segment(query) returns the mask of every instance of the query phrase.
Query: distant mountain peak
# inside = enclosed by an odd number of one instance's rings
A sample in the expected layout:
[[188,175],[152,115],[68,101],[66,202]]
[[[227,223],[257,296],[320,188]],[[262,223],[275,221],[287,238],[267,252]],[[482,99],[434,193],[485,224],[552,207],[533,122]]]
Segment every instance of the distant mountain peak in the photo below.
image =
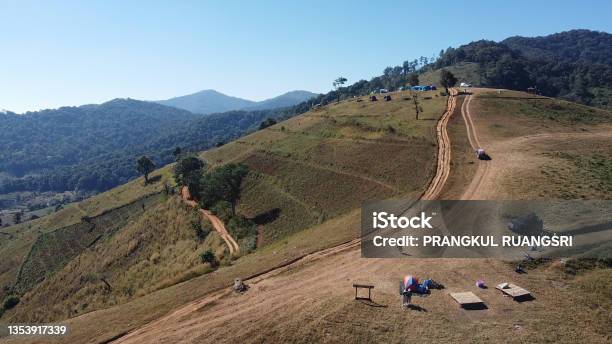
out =
[[218,113],[239,110],[261,110],[285,107],[295,105],[318,95],[308,91],[300,90],[290,91],[276,97],[260,101],[253,101],[227,95],[213,89],[206,89],[190,94],[156,102],[163,105],[170,106],[190,111],[194,113],[205,114]]

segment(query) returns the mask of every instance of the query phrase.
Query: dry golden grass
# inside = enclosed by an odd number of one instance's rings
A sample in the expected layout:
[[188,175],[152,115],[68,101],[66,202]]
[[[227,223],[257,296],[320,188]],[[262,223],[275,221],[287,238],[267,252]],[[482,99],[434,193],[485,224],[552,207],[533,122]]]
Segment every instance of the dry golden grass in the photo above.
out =
[[[211,266],[200,261],[199,253],[212,248],[220,259],[227,255],[223,243],[215,232],[211,232],[204,241],[198,242],[190,223],[201,221],[200,217],[180,201],[176,196],[161,204],[153,206],[141,216],[127,225],[115,235],[85,251],[63,268],[48,278],[22,297],[19,307],[5,316],[9,321],[30,322],[42,322],[58,320],[125,302],[211,271]],[[104,281],[110,284],[110,289]]]
[[165,183],[173,183],[171,176],[171,168],[167,166],[153,173],[152,177],[161,177],[156,183],[144,186],[143,179],[139,178],[126,184],[95,196],[81,202],[68,205],[59,211],[35,220],[29,221],[3,229],[3,232],[11,234],[8,238],[4,235],[0,247],[0,300],[5,296],[4,286],[11,286],[15,283],[20,267],[25,260],[33,244],[39,235],[53,231],[60,228],[76,224],[85,216],[94,217],[108,210],[113,209],[134,201],[142,197],[162,191]]
[[[62,322],[70,326],[71,331],[69,337],[59,338],[51,338],[48,342],[97,343],[107,340],[136,327],[141,326],[163,315],[180,305],[187,303],[215,290],[229,286],[235,277],[245,278],[254,274],[265,271],[271,267],[290,261],[305,254],[326,248],[354,238],[359,233],[360,217],[358,210],[296,233],[283,240],[279,240],[235,261],[230,265],[209,273],[132,300],[123,304],[82,315]],[[22,342],[32,342],[33,338],[26,339]]]
[[501,164],[497,170],[506,170],[497,174],[495,184],[489,187],[499,198],[512,199],[578,199],[582,198],[605,199],[612,197],[612,181],[609,169],[612,165],[612,113],[604,110],[588,107],[559,100],[535,96],[521,92],[504,90],[500,93],[488,91],[478,91],[471,104],[475,122],[481,142],[490,153],[492,158],[491,165]]
[[245,162],[254,173],[246,183],[245,194],[238,206],[252,218],[278,209],[280,217],[260,226],[260,244],[266,244],[284,236],[356,208],[366,199],[381,198],[399,195],[416,196],[423,190],[434,170],[435,140],[432,134],[433,126],[444,111],[446,100],[435,91],[419,93],[424,111],[417,122],[408,91],[391,94],[393,101],[370,102],[367,97],[355,98],[295,117],[215,149],[203,153],[202,157],[213,165],[230,162]]

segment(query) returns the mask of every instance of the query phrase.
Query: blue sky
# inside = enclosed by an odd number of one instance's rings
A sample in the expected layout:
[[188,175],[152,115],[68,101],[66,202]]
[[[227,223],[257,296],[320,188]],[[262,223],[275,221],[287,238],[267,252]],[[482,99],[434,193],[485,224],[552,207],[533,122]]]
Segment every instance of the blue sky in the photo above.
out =
[[254,100],[265,99],[296,88],[325,93],[330,89],[333,79],[340,75],[347,77],[350,83],[377,75],[387,66],[400,64],[404,60],[437,54],[442,48],[459,45],[482,38],[498,40],[515,35],[536,36],[577,28],[583,28],[612,32],[612,2],[546,1],[384,1],[38,1],[0,1],[0,108],[20,112],[63,106],[102,102],[118,97],[157,100],[212,88],[227,94]]

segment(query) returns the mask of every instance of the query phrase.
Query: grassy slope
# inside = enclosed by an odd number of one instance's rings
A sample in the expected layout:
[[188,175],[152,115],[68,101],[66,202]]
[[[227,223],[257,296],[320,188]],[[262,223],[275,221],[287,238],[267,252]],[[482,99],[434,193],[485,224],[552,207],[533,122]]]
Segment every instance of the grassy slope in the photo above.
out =
[[[369,102],[366,98],[354,99],[294,118],[214,150],[202,154],[212,165],[242,160],[253,169],[245,184],[239,211],[254,217],[278,208],[280,212],[277,218],[263,225],[261,242],[267,245],[253,254],[248,255],[217,271],[185,282],[189,286],[177,285],[166,288],[124,304],[131,311],[99,311],[87,314],[84,318],[101,316],[100,321],[109,321],[110,328],[101,330],[108,334],[145,322],[177,305],[231,282],[233,278],[265,269],[297,256],[352,238],[358,233],[359,214],[356,210],[364,199],[402,195],[415,196],[422,192],[433,173],[435,150],[433,127],[444,110],[446,99],[433,92],[421,93],[424,111],[417,122],[406,93],[395,93],[391,102]],[[127,226],[106,245],[97,246],[81,256],[25,297],[23,303],[7,315],[20,319],[58,319],[129,300],[125,295],[134,292],[140,296],[156,289],[161,283],[143,286],[138,270],[151,274],[158,268],[147,269],[139,266],[106,268],[102,256],[114,256],[115,241],[136,230]],[[122,288],[113,288],[113,294],[102,297],[98,289],[103,288],[98,271],[116,273],[115,279]],[[69,288],[78,295],[48,309],[44,295],[52,295],[56,302],[65,295]],[[191,257],[180,260],[187,263],[167,270],[178,281],[177,275],[191,268]],[[90,337],[96,333],[91,331],[96,322],[80,326],[77,335]],[[137,245],[123,242],[117,252],[121,258],[125,255],[122,248]],[[76,280],[76,276],[83,271],[92,271],[88,278]],[[141,258],[148,262],[153,251],[148,250]],[[166,214],[171,209],[164,209],[154,214]],[[146,216],[136,222],[148,221],[152,216]],[[158,221],[151,228],[167,225]],[[54,287],[67,283],[71,288]],[[171,262],[177,258],[169,256]]]
[[[235,341],[314,342],[404,342],[408,339],[459,342],[564,342],[609,343],[612,300],[608,285],[612,282],[612,269],[595,269],[575,276],[566,274],[560,261],[540,266],[526,274],[515,274],[511,264],[490,259],[360,259],[358,250],[327,257],[315,263],[302,265],[261,281],[253,281],[247,296],[227,294],[196,310],[159,324],[146,340],[170,341],[180,339],[198,342],[217,342],[230,338]],[[512,110],[527,105],[532,101],[529,95],[521,93],[522,99],[495,99],[496,102],[518,102],[500,112],[479,108],[484,98],[472,101],[475,120],[480,130],[481,140],[489,148],[497,137],[503,145],[519,136],[537,134],[592,133],[606,129],[605,117],[594,124],[575,124],[575,118],[566,124],[562,118],[542,117],[539,109],[523,112]],[[422,311],[400,309],[396,280],[408,273],[423,277],[431,277],[443,283],[447,289],[434,291],[429,298],[412,298]],[[556,180],[542,182],[532,179],[530,161],[521,161],[521,166],[530,173],[523,176],[524,170],[512,170],[505,178],[523,184],[523,196],[554,191]],[[503,281],[511,281],[530,290],[537,298],[531,302],[519,303],[502,296],[491,286]],[[489,308],[483,311],[462,311],[448,294],[460,291],[472,291],[484,300]],[[576,147],[574,141],[568,146],[557,146],[556,140],[549,139],[534,145],[513,145],[507,155],[536,154],[553,146],[562,151]],[[374,284],[373,299],[379,306],[354,301],[350,284],[359,281]],[[452,119],[451,130],[453,144],[467,145],[461,117]],[[452,185],[461,187],[461,180],[468,180],[473,165],[458,159],[453,161],[453,169],[462,169]],[[453,156],[464,154],[474,161],[472,149],[453,149]],[[474,288],[474,281],[483,278],[491,287],[485,290]],[[498,197],[512,199],[512,189],[501,189]],[[570,114],[585,109],[563,102]],[[327,230],[344,230],[344,224],[335,223]],[[300,233],[314,237],[318,232],[308,230]],[[493,155],[494,162],[502,159],[499,155]],[[607,142],[596,138],[598,146]],[[503,128],[505,134],[494,133]],[[582,179],[575,184],[585,186]]]
[[[274,329],[243,327],[255,331],[287,340],[308,332],[311,339],[327,339],[332,330],[337,341],[354,340],[356,335],[374,340],[386,340],[391,332],[398,341],[415,335],[414,329],[419,329],[419,336],[462,339],[475,334],[478,341],[500,340],[504,338],[508,341],[535,340],[600,340],[605,337],[610,314],[611,296],[601,287],[609,285],[612,275],[609,270],[598,270],[573,278],[561,275],[555,269],[537,270],[520,278],[520,283],[535,292],[538,298],[535,303],[518,305],[496,295],[494,290],[485,291],[487,303],[493,303],[494,314],[469,315],[457,310],[446,295],[437,295],[418,301],[430,312],[410,312],[409,316],[393,307],[383,308],[371,308],[351,301],[350,290],[337,290],[344,295],[341,299],[323,298],[329,307],[317,308],[315,313],[300,318],[301,313],[295,313],[290,322],[286,324],[279,318],[269,317]],[[155,292],[116,307],[90,313],[68,320],[73,332],[69,340],[76,342],[101,341],[115,336],[158,317],[182,304],[213,290],[229,285],[235,276],[244,277],[308,252],[342,242],[357,234],[359,226],[359,211],[350,211],[310,228],[310,222],[319,221],[317,207],[285,184],[293,175],[278,171],[294,171],[281,164],[270,172],[263,163],[255,173],[249,177],[241,207],[256,213],[285,204],[275,198],[280,195],[291,202],[292,212],[308,214],[309,228],[273,242],[254,253],[241,258],[228,267]],[[210,162],[218,164],[230,161],[245,161],[270,156],[283,162],[298,155],[298,162],[312,164],[304,158],[307,154],[295,153],[287,147],[301,148],[303,143],[295,144],[283,140],[296,135],[287,129],[293,125],[306,132],[301,135],[308,137],[320,118],[308,115],[254,134],[243,140],[203,154]],[[475,102],[474,106],[478,125],[484,142],[493,137],[512,138],[522,134],[531,134],[548,130],[561,132],[591,130],[591,124],[564,123],[541,118],[539,111],[522,113],[508,108],[501,112],[481,107],[483,103]],[[511,268],[500,262],[488,262],[486,270],[476,259],[442,263],[439,271],[426,261],[415,265],[404,261],[405,268],[392,262],[401,274],[406,269],[424,274],[434,273],[434,278],[453,280],[452,286],[467,288],[485,271],[495,271],[491,278],[498,278],[500,273],[508,275]],[[382,288],[377,300],[385,304],[396,302],[396,286],[394,282],[389,288]],[[299,230],[302,220],[287,216],[282,219],[283,226],[291,226],[290,232]],[[389,133],[363,129],[359,134],[369,137],[351,138],[354,142]],[[451,123],[451,136],[459,137],[462,131],[458,121]],[[534,183],[531,187],[535,192],[548,191],[547,184]],[[379,271],[375,276],[388,279],[389,271]],[[353,135],[353,128],[346,126],[339,131]],[[365,173],[351,166],[347,170],[352,174]],[[392,179],[376,179],[387,184],[393,184]],[[359,324],[368,322],[367,333]],[[265,225],[264,231],[271,230],[273,223]],[[352,264],[356,259],[350,258],[345,264]],[[377,264],[368,264],[370,268],[376,269]],[[494,100],[503,103],[513,100]],[[377,177],[371,173],[364,176]],[[356,102],[347,106],[360,105]]]
[[22,293],[30,289],[42,280],[64,266],[71,260],[97,243],[106,240],[131,221],[133,221],[144,213],[145,209],[159,202],[162,194],[155,194],[112,210],[78,223],[49,232],[41,234],[33,245],[26,260],[22,264],[18,278],[14,288],[17,292]]
[[29,221],[13,226],[1,229],[3,233],[7,233],[0,242],[0,300],[5,296],[4,286],[11,286],[15,283],[20,267],[27,257],[33,244],[40,235],[68,226],[78,224],[84,216],[94,217],[108,210],[123,206],[144,196],[160,192],[163,188],[164,183],[170,183],[170,168],[163,168],[153,174],[153,177],[160,176],[160,181],[144,187],[142,177],[119,187],[78,203],[68,205],[62,210],[36,220]]
[[202,153],[202,157],[213,165],[241,161],[250,166],[252,172],[247,181],[239,210],[248,216],[255,217],[277,209],[278,217],[263,224],[260,235],[260,242],[269,243],[288,234],[342,214],[360,206],[363,200],[401,195],[416,196],[421,192],[434,170],[435,142],[431,131],[436,119],[444,112],[445,98],[437,96],[437,92],[426,92],[421,94],[424,111],[419,122],[414,119],[414,110],[406,99],[408,92],[392,94],[393,100],[389,102],[370,102],[365,97],[353,99],[302,115],[250,135],[219,148]]
[[[176,197],[171,197],[166,200],[148,208],[143,215],[131,221],[115,235],[85,251],[61,270],[41,283],[23,298],[20,306],[6,316],[9,321],[40,322],[61,319],[121,303],[194,277],[210,271],[210,265],[200,263],[199,253],[211,248],[221,260],[225,253],[225,247],[219,236],[213,231],[204,240],[198,241],[191,227],[191,223],[202,220],[196,213],[187,207]],[[104,280],[111,284],[111,289],[105,285]]]
[[[499,179],[501,197],[512,198],[605,199],[612,199],[612,186],[609,169],[612,164],[612,143],[610,138],[596,133],[608,132],[612,131],[612,112],[551,98],[537,97],[521,92],[505,91],[500,94],[496,92],[487,92],[477,95],[478,102],[473,102],[473,112],[477,114],[479,133],[483,141],[498,142],[500,146],[510,147],[522,136],[531,136],[531,140],[521,143],[526,147],[516,154],[515,163],[520,165],[515,167],[512,174]],[[548,135],[539,140],[537,135]]]

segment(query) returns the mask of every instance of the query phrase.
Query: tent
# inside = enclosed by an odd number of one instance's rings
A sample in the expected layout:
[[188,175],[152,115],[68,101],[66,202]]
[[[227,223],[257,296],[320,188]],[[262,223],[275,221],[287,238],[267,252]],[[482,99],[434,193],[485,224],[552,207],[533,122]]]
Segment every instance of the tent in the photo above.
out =
[[412,86],[410,89],[414,91],[428,91],[437,89],[432,85],[415,85],[417,86]]
[[417,278],[411,275],[408,275],[404,277],[403,283],[405,290],[410,290],[408,291],[416,292],[418,288],[419,283]]

